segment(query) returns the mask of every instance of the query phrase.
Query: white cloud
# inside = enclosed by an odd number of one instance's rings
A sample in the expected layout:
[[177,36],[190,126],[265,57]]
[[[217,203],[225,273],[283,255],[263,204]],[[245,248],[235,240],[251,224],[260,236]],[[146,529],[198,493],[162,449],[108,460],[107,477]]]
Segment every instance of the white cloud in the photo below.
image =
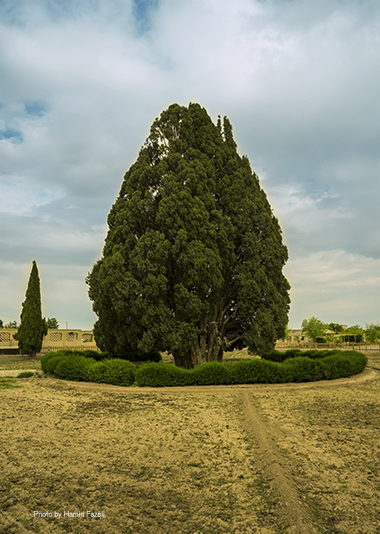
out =
[[7,213],[20,216],[21,215],[30,214],[31,209],[39,206],[48,205],[52,201],[63,197],[63,193],[58,186],[54,186],[43,189],[33,182],[30,184],[27,177],[17,176],[9,179],[4,179],[2,185],[2,190],[1,211],[6,214]]
[[380,308],[380,285],[379,264],[378,260],[338,249],[331,251],[320,251],[310,255],[291,259],[285,269],[286,274],[292,287],[291,291],[292,307],[290,318],[290,323],[293,328],[299,328],[303,319],[313,316],[317,316],[325,322],[336,322],[344,324],[370,323],[379,316]]

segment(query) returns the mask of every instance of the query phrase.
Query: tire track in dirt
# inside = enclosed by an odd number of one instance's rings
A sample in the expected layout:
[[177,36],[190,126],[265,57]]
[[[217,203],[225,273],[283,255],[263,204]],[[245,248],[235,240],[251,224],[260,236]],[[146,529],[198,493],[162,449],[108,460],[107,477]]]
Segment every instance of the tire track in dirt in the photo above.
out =
[[271,481],[271,486],[279,497],[279,501],[275,511],[281,524],[289,525],[286,529],[286,534],[312,534],[317,533],[307,509],[300,499],[297,490],[292,481],[285,467],[285,460],[274,444],[272,436],[279,433],[270,429],[262,422],[259,414],[252,401],[249,392],[246,390],[241,392],[241,398],[244,417],[243,418],[243,427],[245,431],[251,439],[258,443],[259,450],[258,463],[257,467],[265,473],[265,478]]

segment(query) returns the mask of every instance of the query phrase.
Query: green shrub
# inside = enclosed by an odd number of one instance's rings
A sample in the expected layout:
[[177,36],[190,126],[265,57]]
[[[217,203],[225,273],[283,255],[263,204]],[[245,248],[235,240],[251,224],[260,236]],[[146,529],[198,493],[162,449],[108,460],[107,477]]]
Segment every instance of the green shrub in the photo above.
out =
[[28,378],[35,375],[37,373],[29,371],[25,371],[20,373],[17,376],[17,378]]
[[326,378],[326,366],[324,360],[314,360],[310,358],[306,357],[297,357],[295,358],[290,358],[284,361],[283,366],[285,370],[286,368],[291,376],[292,376],[291,381],[294,382],[302,382],[315,381],[322,380]]
[[51,374],[53,371],[57,363],[51,364],[48,363],[51,359],[67,357],[73,356],[77,356],[91,358],[97,361],[103,358],[105,353],[101,353],[96,351],[90,350],[85,350],[83,351],[79,350],[64,349],[56,351],[52,351],[42,356],[40,361],[41,363],[41,369],[46,373]]
[[194,384],[199,385],[216,385],[231,384],[231,374],[229,370],[229,366],[220,362],[208,362],[196,367],[192,371],[192,377]]
[[[301,382],[324,380],[350,376],[362,372],[367,364],[367,357],[363,354],[352,351],[338,351],[292,351],[290,357],[284,358],[283,363],[266,359],[244,360],[234,363],[225,364],[218,362],[205,363],[191,370],[186,370],[171,364],[156,362],[143,363],[138,367],[128,361],[119,358],[110,360],[108,353],[102,361],[96,362],[94,358],[84,356],[78,351],[59,351],[46,354],[41,359],[41,367],[47,374],[54,374],[63,379],[92,381],[123,386],[129,386],[135,383],[139,386],[161,387],[170,386],[206,385]],[[287,353],[278,353],[282,355]]]
[[337,353],[332,356],[328,357],[324,360],[329,368],[329,379],[333,379],[351,376],[359,373],[364,370],[368,362],[368,358],[364,354],[353,351],[337,351]]
[[215,362],[202,364],[191,371],[176,367],[172,364],[155,363],[143,364],[136,372],[136,385],[141,386],[159,387],[168,386],[203,385],[236,384],[301,382],[314,381],[338,378],[342,376],[350,376],[363,371],[367,363],[367,359],[363,354],[350,351],[343,354],[339,351],[325,351],[332,354],[323,358],[313,358],[298,356],[294,352],[292,357],[285,359],[284,363],[275,362],[261,359],[225,364]]
[[52,352],[47,353],[42,356],[40,361],[42,372],[43,370],[46,374],[48,372],[47,369],[47,365],[50,359],[57,356],[57,352],[52,351]]
[[136,369],[136,385],[141,386],[159,387],[172,386],[177,386],[194,385],[192,374],[193,370],[187,370],[177,367],[173,364],[168,364],[160,362],[156,363],[152,362],[150,363],[144,363]]
[[271,354],[263,356],[262,355],[262,359],[275,362],[282,362],[286,359],[289,358],[293,358],[302,355],[302,351],[299,349],[290,349],[284,352],[283,352],[275,350]]
[[139,351],[131,352],[120,354],[115,354],[108,352],[101,352],[90,350],[85,350],[83,351],[75,351],[81,355],[92,358],[99,362],[108,359],[118,359],[127,361],[140,362],[158,362],[162,360],[161,354],[157,351],[143,352]]
[[129,386],[134,383],[136,370],[136,366],[130,362],[120,359],[111,359],[94,363],[89,369],[88,374],[88,381],[92,382],[105,383],[123,386]]
[[143,352],[139,351],[130,352],[116,355],[113,355],[113,358],[123,359],[124,360],[138,362],[161,362],[162,358],[161,354],[157,351]]
[[339,350],[335,349],[332,350],[328,349],[319,350],[317,349],[312,349],[307,351],[303,351],[301,355],[307,357],[311,359],[321,359],[335,354],[339,354],[340,352]]
[[101,361],[106,358],[108,357],[108,353],[105,353],[89,349],[88,349],[81,351],[77,351],[78,354],[87,358],[91,358],[95,360],[96,361]]
[[312,349],[305,351],[300,350],[302,349],[289,349],[288,351],[282,352],[276,350],[272,353],[268,355],[262,357],[262,359],[277,362],[283,362],[288,359],[292,358],[303,357],[307,357],[311,359],[319,359],[341,352],[336,349],[332,350],[324,349],[325,350]]
[[43,371],[48,374],[55,374],[55,372],[56,366],[64,359],[69,357],[65,355],[56,355],[52,357],[45,363]]
[[[40,361],[41,365],[41,369],[46,373],[50,374],[52,373],[57,361],[56,358],[60,358],[77,355],[82,355],[82,351],[66,349],[56,351],[52,351],[42,356]],[[53,359],[56,360],[54,364],[48,362]]]
[[238,384],[261,383],[282,383],[291,381],[292,377],[290,373],[280,363],[263,360],[253,360],[249,361],[241,361],[228,367],[231,374],[232,383]]
[[[94,359],[88,358],[81,356],[73,355],[61,357],[59,361],[55,366],[53,373],[60,378],[69,380],[78,381],[88,381],[88,377],[89,371],[92,365],[96,363]],[[53,359],[49,361],[55,361],[54,357]]]

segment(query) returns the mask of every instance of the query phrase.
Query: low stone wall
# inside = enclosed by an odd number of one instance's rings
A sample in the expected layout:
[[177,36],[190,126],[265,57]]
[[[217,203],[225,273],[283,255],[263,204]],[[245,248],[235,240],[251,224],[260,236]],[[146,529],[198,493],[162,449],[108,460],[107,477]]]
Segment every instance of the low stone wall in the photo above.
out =
[[[89,349],[94,350],[99,350],[94,339],[93,331],[84,331],[77,329],[49,329],[47,335],[44,337],[42,347],[41,354],[55,350],[69,349],[78,350],[85,350]],[[18,350],[18,341],[14,339],[14,334],[18,331],[15,327],[14,329],[0,329],[0,351],[13,350],[11,351]]]

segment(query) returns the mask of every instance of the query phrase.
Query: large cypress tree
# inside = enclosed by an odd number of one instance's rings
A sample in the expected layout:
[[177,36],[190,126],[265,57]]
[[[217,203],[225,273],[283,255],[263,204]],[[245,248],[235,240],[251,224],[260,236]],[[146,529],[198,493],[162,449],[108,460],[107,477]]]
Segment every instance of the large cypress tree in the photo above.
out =
[[99,348],[115,353],[133,350],[166,350],[172,353],[177,365],[190,368],[207,361],[221,361],[224,349],[247,346],[253,353],[262,354],[272,351],[276,340],[284,337],[289,307],[289,285],[282,272],[287,256],[287,248],[282,244],[281,230],[256,175],[251,169],[248,159],[238,155],[230,121],[226,117],[215,125],[204,108],[192,103],[188,108],[173,104],[154,121],[150,133],[136,161],[126,173],[119,195],[108,216],[109,229],[102,257],[94,266],[86,281],[89,286],[89,295],[98,318],[93,329]]
[[43,338],[47,333],[46,319],[42,318],[40,284],[39,276],[37,266],[34,260],[29,280],[25,300],[22,305],[21,322],[18,332],[14,336],[18,341],[20,349],[31,357],[35,357],[42,347]]

